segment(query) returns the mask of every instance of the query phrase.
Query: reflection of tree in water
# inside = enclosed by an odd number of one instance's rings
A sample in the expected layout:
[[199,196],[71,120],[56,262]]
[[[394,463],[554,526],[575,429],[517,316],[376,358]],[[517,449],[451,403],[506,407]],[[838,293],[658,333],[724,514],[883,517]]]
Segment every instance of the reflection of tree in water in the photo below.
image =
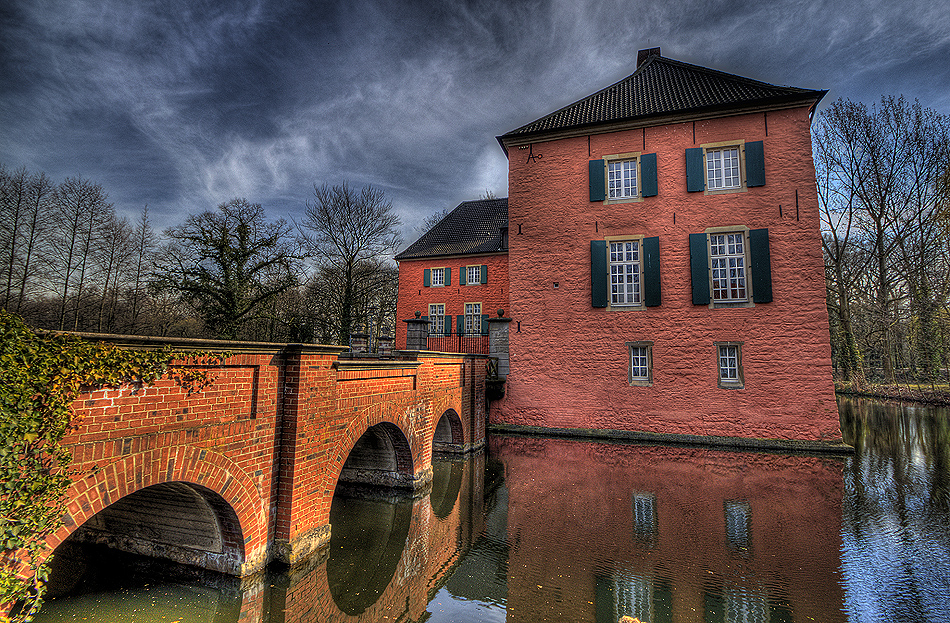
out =
[[842,534],[843,544],[842,564],[846,591],[845,605],[852,622],[887,620],[916,621],[950,621],[950,606],[945,599],[950,593],[950,427],[947,409],[841,399],[842,432],[850,438],[857,452],[845,463]]
[[330,513],[331,535],[329,556],[326,569],[331,595],[341,611],[352,616],[359,615],[376,602],[393,578],[407,541],[413,505],[411,499],[397,501],[338,496],[334,497]]

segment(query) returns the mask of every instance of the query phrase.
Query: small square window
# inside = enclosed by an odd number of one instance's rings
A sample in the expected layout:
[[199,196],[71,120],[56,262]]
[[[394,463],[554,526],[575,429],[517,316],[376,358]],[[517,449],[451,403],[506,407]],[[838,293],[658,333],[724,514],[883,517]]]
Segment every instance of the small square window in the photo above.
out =
[[742,360],[741,343],[737,342],[724,342],[720,343],[716,343],[716,348],[718,371],[718,385],[723,388],[740,389],[744,387],[744,378],[742,366]]
[[652,384],[652,350],[653,342],[633,342],[627,343],[629,355],[629,381],[630,385],[643,386],[648,386]]
[[444,286],[445,280],[445,268],[431,268],[431,277],[430,282],[431,286]]

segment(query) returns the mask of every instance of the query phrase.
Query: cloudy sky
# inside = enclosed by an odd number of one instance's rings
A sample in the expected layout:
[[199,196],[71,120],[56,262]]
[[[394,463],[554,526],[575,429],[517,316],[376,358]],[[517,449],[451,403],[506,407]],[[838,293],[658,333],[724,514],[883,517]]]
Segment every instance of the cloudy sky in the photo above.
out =
[[315,184],[373,185],[383,189],[404,222],[407,240],[425,216],[488,192],[507,196],[507,160],[494,138],[633,73],[638,49],[660,46],[665,56],[777,84],[829,90],[825,105],[840,97],[872,103],[885,94],[902,94],[950,115],[950,0],[764,0],[534,1],[504,0],[352,0],[345,2],[277,0],[4,0],[0,5],[0,164],[49,174],[55,181],[77,175],[101,184],[121,213],[134,217],[146,203],[159,229],[237,196],[263,205],[273,217],[299,218]]

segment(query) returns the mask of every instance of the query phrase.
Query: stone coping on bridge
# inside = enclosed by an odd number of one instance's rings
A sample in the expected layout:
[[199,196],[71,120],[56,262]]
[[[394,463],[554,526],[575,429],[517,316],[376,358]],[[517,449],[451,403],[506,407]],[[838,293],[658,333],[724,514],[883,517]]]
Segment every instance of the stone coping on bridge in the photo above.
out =
[[524,425],[502,424],[487,424],[487,432],[504,435],[549,437],[606,442],[625,442],[658,445],[685,445],[701,447],[712,447],[725,450],[749,450],[767,452],[796,453],[845,456],[854,454],[854,447],[839,441],[816,441],[770,438],[754,438],[677,434],[608,429],[552,428]]
[[333,362],[333,367],[340,370],[393,369],[417,368],[423,365],[423,361],[405,359],[401,360],[385,359],[381,360],[369,358],[363,358],[359,359],[339,359]]
[[489,354],[467,353],[456,353],[441,351],[415,350],[400,350],[394,352],[411,357],[422,357],[430,359],[435,358],[449,358],[468,357],[488,359],[489,358]]

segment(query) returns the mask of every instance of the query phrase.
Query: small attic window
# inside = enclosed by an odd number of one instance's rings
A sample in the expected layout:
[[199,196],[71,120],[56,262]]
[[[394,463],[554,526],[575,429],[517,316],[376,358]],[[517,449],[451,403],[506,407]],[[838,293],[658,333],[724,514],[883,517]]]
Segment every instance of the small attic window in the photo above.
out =
[[501,230],[501,250],[508,250],[508,228],[504,226]]

